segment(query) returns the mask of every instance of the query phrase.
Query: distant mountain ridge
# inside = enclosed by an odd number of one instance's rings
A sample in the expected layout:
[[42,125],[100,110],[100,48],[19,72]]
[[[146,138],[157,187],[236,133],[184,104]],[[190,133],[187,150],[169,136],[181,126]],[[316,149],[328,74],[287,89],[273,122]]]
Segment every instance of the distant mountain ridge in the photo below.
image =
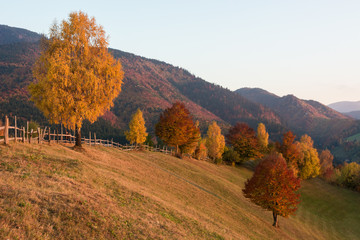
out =
[[356,111],[360,111],[360,101],[342,101],[341,102],[337,102],[327,105],[331,108],[342,113],[346,113]]
[[248,99],[268,107],[281,117],[283,124],[293,130],[298,134],[308,133],[308,134],[324,139],[326,144],[331,142],[340,135],[341,136],[345,136],[348,132],[349,128],[351,129],[354,122],[351,118],[340,113],[316,101],[310,100],[302,100],[292,95],[280,97],[265,90],[258,88],[242,88],[235,91],[235,92]]
[[0,25],[0,45],[13,43],[24,42],[34,42],[39,41],[41,37],[39,34],[25,29],[19,28],[10,27],[6,25]]
[[344,113],[344,114],[353,118],[356,119],[360,120],[360,111],[352,111],[350,112]]

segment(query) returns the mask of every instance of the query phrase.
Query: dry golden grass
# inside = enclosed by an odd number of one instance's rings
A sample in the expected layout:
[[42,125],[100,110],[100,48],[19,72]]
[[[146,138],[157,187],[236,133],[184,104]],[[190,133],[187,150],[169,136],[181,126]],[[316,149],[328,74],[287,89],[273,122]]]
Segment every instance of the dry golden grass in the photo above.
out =
[[[359,233],[356,227],[360,222],[360,210],[353,205],[348,205],[345,211],[353,212],[351,216],[346,213],[338,214],[338,209],[331,209],[331,200],[322,212],[314,210],[314,202],[321,205],[325,200],[326,188],[334,194],[344,193],[342,189],[331,186],[318,180],[305,183],[303,188],[304,198],[297,216],[286,219],[280,219],[280,230],[272,227],[271,213],[263,210],[244,198],[241,191],[245,181],[252,173],[247,169],[215,165],[210,163],[189,159],[179,159],[159,153],[145,152],[123,152],[112,148],[96,147],[86,147],[86,152],[73,151],[70,146],[54,145],[50,147],[46,145],[15,144],[8,147],[0,146],[0,239],[161,239],[356,239]],[[360,202],[359,194],[346,191],[345,200],[336,202],[338,208],[344,208],[341,202]],[[326,211],[326,207],[337,216],[346,216],[346,223],[349,227],[332,219]],[[331,226],[336,222],[338,226]]]

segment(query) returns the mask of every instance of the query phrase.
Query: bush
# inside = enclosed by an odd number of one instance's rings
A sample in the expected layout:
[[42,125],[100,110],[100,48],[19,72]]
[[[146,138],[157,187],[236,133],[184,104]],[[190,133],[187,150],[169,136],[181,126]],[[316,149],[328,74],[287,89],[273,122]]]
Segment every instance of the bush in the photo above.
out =
[[236,151],[235,151],[233,147],[225,147],[225,149],[223,155],[222,154],[223,161],[230,163],[232,163],[232,165],[235,165],[235,163],[239,163],[242,162],[239,153]]

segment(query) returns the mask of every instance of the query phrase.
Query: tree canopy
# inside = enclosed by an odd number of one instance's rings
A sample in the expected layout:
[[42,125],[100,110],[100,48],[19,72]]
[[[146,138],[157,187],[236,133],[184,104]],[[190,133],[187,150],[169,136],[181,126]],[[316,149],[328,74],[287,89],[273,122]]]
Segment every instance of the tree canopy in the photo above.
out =
[[333,166],[333,160],[334,158],[330,151],[327,149],[321,152],[319,156],[320,162],[320,174],[327,179],[330,177],[333,172],[334,167]]
[[286,161],[289,167],[297,174],[299,170],[298,163],[302,158],[303,157],[300,144],[294,141],[296,137],[290,130],[283,135],[283,139],[281,145],[279,146],[279,150],[282,154]]
[[40,56],[33,68],[33,76],[37,81],[29,87],[32,100],[36,105],[52,123],[62,123],[66,127],[72,129],[77,129],[78,134],[76,143],[81,145],[81,141],[78,143],[82,122],[86,119],[93,122],[101,115],[113,105],[114,98],[117,97],[121,90],[123,75],[122,67],[119,61],[114,59],[108,51],[108,41],[102,26],[96,24],[94,17],[89,18],[87,14],[80,11],[70,13],[68,20],[63,20],[60,25],[55,24],[51,27],[48,39],[43,38],[41,46],[42,51]]
[[259,123],[257,129],[257,137],[260,149],[265,153],[268,147],[268,143],[269,135],[264,124],[263,123]]
[[316,148],[313,147],[313,141],[310,136],[309,136],[305,134],[301,137],[300,144],[302,152],[302,157],[299,162],[298,164],[299,168],[299,174],[302,179],[306,179],[318,176],[320,173],[320,162]]
[[184,149],[185,145],[189,144],[197,139],[196,143],[200,140],[199,138],[200,132],[199,128],[195,126],[192,117],[190,113],[183,103],[175,102],[171,107],[166,109],[160,116],[159,122],[155,125],[155,132],[157,136],[170,146],[176,147],[176,152],[179,153],[179,147]]
[[272,154],[263,159],[256,168],[254,173],[251,179],[248,179],[243,190],[245,197],[250,199],[251,201],[265,209],[273,212],[273,217],[274,221],[273,226],[278,227],[278,215],[285,217],[293,213],[297,210],[297,206],[299,202],[299,194],[295,192],[300,188],[300,180],[295,175],[293,171],[288,168],[285,159],[279,154]]
[[245,161],[256,158],[261,157],[261,153],[259,151],[259,145],[255,133],[256,132],[245,123],[237,123],[236,125],[231,128],[226,136],[227,141],[229,144],[233,146],[234,150],[238,152],[242,160]]
[[221,134],[221,130],[220,128],[215,121],[209,126],[207,133],[206,144],[208,151],[208,153],[209,157],[214,160],[217,159],[221,158],[224,151],[225,143],[225,139],[223,135]]
[[131,120],[129,124],[129,131],[125,132],[126,138],[131,144],[135,143],[136,144],[140,144],[144,143],[148,135],[146,131],[145,122],[142,111],[139,109],[137,109],[136,113],[134,113]]

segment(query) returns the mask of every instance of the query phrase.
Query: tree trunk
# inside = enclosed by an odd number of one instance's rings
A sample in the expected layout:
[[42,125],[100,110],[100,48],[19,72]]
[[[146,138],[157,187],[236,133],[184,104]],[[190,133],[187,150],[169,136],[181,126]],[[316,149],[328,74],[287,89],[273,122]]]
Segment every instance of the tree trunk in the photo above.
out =
[[80,148],[82,147],[81,138],[81,128],[79,128],[76,124],[75,129],[75,147],[80,147]]
[[276,214],[273,210],[273,217],[274,221],[273,226],[277,228],[279,228],[278,221],[278,214]]

